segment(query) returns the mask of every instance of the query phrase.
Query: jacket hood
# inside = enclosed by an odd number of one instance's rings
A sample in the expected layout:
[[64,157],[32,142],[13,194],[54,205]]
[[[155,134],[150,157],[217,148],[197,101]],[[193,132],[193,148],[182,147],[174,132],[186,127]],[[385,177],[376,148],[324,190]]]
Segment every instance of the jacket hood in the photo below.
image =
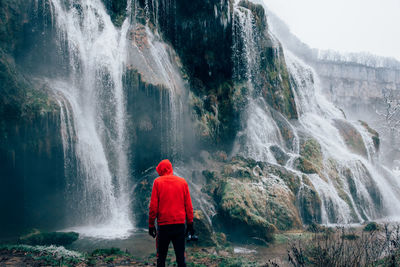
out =
[[157,173],[161,176],[170,175],[174,174],[173,173],[173,170],[171,162],[167,159],[165,159],[161,161],[156,168]]

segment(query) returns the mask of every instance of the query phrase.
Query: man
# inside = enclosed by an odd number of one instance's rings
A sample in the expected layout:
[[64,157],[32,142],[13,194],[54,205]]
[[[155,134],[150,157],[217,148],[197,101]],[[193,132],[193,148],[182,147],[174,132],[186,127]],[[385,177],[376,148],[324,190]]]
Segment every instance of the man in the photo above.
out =
[[[178,267],[182,266],[186,266],[185,259],[185,219],[187,224],[187,228],[186,233],[194,234],[193,223],[193,210],[188,185],[184,178],[173,175],[173,170],[171,162],[167,159],[160,162],[156,169],[160,177],[156,178],[153,185],[149,211],[149,233],[153,238],[157,237],[156,241],[157,253],[157,266],[165,266],[165,262],[170,241],[172,241],[175,252]],[[155,220],[157,218],[158,232],[155,227]]]

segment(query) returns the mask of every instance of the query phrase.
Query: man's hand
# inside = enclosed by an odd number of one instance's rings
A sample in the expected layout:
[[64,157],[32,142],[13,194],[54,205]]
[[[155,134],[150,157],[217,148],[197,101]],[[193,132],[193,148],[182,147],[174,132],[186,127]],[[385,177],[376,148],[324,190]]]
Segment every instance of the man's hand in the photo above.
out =
[[149,235],[153,237],[154,239],[156,237],[157,233],[156,228],[154,227],[149,227]]
[[187,226],[186,231],[186,235],[187,237],[189,233],[192,237],[193,236],[195,232],[193,227],[193,223],[188,223]]

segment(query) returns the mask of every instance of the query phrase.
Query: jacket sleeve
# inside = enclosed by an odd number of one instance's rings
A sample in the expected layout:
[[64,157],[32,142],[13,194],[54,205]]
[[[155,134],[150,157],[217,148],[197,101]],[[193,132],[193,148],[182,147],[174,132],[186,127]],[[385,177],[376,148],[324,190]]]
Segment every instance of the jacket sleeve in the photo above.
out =
[[150,204],[149,211],[149,227],[154,227],[155,225],[155,220],[158,214],[158,201],[159,203],[158,194],[158,189],[156,181],[154,181],[152,191]]
[[186,217],[187,223],[193,223],[193,210],[191,198],[187,182],[186,184],[185,189],[185,205]]

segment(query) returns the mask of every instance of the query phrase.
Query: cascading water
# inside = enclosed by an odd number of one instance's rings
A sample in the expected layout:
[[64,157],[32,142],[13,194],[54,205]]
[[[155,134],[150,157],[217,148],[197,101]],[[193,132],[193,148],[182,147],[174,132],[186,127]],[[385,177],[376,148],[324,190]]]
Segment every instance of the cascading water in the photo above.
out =
[[68,181],[68,200],[71,205],[70,213],[74,218],[73,223],[78,226],[73,229],[85,235],[108,238],[125,237],[133,228],[131,217],[129,190],[129,180],[130,174],[127,148],[129,144],[126,134],[126,106],[122,80],[127,55],[126,38],[130,23],[127,18],[120,30],[115,27],[100,0],[82,0],[70,1],[52,0],[59,46],[63,54],[69,55],[65,62],[69,67],[69,77],[60,78],[56,81],[49,81],[50,85],[57,93],[61,110],[62,131],[67,168],[70,172],[74,171]]
[[[278,164],[271,150],[271,146],[277,146],[290,157],[284,167],[298,174],[302,180],[303,174],[307,176],[317,191],[321,199],[321,222],[326,224],[335,223],[352,223],[392,216],[400,213],[400,207],[392,204],[400,201],[399,184],[393,177],[391,173],[378,171],[374,148],[369,135],[361,125],[356,125],[346,121],[343,113],[327,100],[319,91],[319,81],[313,70],[285,49],[285,61],[289,71],[291,85],[299,118],[294,122],[285,121],[293,133],[293,147],[285,145],[275,117],[271,115],[272,109],[255,93],[249,94],[246,123],[243,130],[238,134],[233,154],[238,153],[257,160]],[[256,41],[253,33],[254,21],[251,17],[251,11],[235,3],[234,8],[234,42],[233,46],[234,78],[241,83],[244,79],[249,89],[254,88],[254,83],[257,79],[256,69],[252,69],[257,55],[257,47],[252,45]],[[310,138],[317,141],[321,148],[322,157],[319,172],[312,174],[305,174],[297,170],[295,163],[301,155],[299,147],[299,136]],[[361,146],[366,148],[366,155],[360,155],[350,149],[337,125],[348,128],[362,139]],[[245,51],[240,55],[240,46]],[[241,71],[243,67],[247,68],[245,72]]]
[[233,45],[232,49],[233,53],[234,71],[233,75],[235,80],[243,82],[248,89],[249,101],[248,108],[244,117],[247,118],[246,123],[245,130],[239,133],[233,153],[242,152],[248,156],[257,160],[261,160],[277,163],[270,150],[270,145],[282,143],[282,138],[274,120],[272,118],[269,110],[263,99],[257,97],[257,93],[255,89],[259,86],[257,73],[257,69],[259,65],[259,53],[257,45],[258,37],[256,33],[254,16],[250,10],[239,5],[239,1],[235,1],[234,5],[232,29],[233,35]]
[[[349,223],[380,218],[387,216],[395,216],[400,210],[390,204],[399,200],[397,192],[399,185],[392,182],[391,178],[384,176],[375,169],[371,150],[371,146],[367,146],[367,157],[360,156],[349,150],[335,124],[336,120],[340,119],[344,120],[343,114],[336,108],[319,92],[318,77],[311,69],[286,50],[285,56],[286,62],[295,83],[293,87],[296,88],[296,103],[300,113],[298,130],[305,132],[317,140],[321,145],[324,157],[322,174],[309,175],[311,181],[319,193],[323,203],[322,223]],[[363,145],[371,143],[371,138],[358,126],[349,124],[361,133]]]
[[[143,140],[131,140],[132,123],[130,121],[135,114],[128,107],[128,94],[126,90],[142,90],[139,88],[125,88],[128,70],[136,70],[144,83],[153,85],[159,92],[159,124],[161,143],[161,156],[178,159],[183,147],[183,127],[184,123],[183,106],[186,85],[181,76],[178,65],[174,61],[175,55],[171,47],[164,43],[157,31],[152,31],[147,24],[150,18],[157,22],[158,3],[146,1],[144,9],[139,9],[137,1],[127,0],[127,17],[121,27],[115,27],[101,0],[75,0],[71,1],[49,0],[54,22],[57,42],[61,57],[61,64],[66,67],[67,74],[58,74],[57,78],[47,79],[47,83],[54,90],[61,112],[61,126],[67,182],[67,201],[69,205],[70,225],[75,225],[71,229],[83,235],[104,238],[126,238],[133,229],[131,209],[132,180],[130,166],[134,156],[128,150],[134,142],[139,143]],[[136,105],[131,93],[130,104]],[[144,16],[146,22],[139,20],[140,16]],[[135,123],[141,119],[136,117]]]

